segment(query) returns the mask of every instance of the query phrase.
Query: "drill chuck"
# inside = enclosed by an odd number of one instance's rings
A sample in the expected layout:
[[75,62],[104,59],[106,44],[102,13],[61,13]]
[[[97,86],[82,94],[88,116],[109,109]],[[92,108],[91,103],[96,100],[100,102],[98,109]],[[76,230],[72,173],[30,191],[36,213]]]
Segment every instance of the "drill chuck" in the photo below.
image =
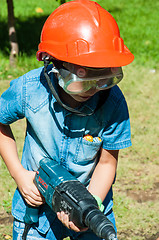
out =
[[82,228],[89,227],[98,237],[103,238],[107,240],[115,240],[116,238],[116,234],[113,225],[103,213],[98,209],[98,205],[95,199],[94,198],[88,191],[80,182],[76,180],[77,181],[67,181],[62,183],[58,186],[55,188],[55,192],[53,197],[52,206],[54,211],[57,212],[63,211],[69,215],[69,219],[74,222],[74,224],[78,227],[82,229]]

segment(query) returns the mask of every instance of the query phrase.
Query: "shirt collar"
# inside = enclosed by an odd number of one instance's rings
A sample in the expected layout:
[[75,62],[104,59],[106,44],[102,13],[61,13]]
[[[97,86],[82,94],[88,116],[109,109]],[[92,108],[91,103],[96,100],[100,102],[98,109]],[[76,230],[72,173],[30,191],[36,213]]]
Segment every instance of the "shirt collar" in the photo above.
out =
[[80,108],[81,111],[85,111],[89,112],[92,111],[92,112],[96,110],[94,109],[96,109],[99,98],[99,92],[97,93],[91,97],[88,101],[84,102]]

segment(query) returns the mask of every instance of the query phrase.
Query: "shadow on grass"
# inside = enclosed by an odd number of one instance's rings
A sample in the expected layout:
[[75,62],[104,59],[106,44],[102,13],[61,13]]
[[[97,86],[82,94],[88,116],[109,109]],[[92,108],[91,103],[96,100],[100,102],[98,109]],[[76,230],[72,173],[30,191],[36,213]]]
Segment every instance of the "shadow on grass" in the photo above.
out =
[[[20,54],[26,53],[29,56],[36,53],[34,52],[37,51],[39,42],[40,42],[40,36],[43,25],[46,20],[48,16],[49,15],[42,15],[40,16],[23,17],[17,18],[15,20],[15,24],[17,35],[17,39],[18,41]],[[0,51],[4,56],[8,56],[10,53],[10,46],[8,32],[8,27],[7,18],[5,19],[0,18]],[[123,10],[119,7],[115,7],[110,9],[109,10],[110,13],[119,12]]]
[[[17,38],[19,46],[19,50],[21,54],[26,53],[30,56],[31,55],[37,51],[39,42],[40,42],[40,36],[43,25],[48,16],[42,16],[38,17],[34,16],[35,17],[24,18],[26,19],[17,18],[15,21],[15,25],[17,34]],[[10,52],[10,46],[8,32],[8,27],[7,20],[5,19],[0,19],[0,51],[4,56],[8,56]]]

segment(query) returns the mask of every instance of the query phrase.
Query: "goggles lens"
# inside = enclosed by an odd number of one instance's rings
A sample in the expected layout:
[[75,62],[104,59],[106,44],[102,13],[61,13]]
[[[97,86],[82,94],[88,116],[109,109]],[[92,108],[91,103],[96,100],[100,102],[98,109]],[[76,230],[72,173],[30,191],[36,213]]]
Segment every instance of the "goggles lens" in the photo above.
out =
[[83,92],[85,92],[92,88],[95,88],[99,90],[104,90],[112,87],[117,84],[122,80],[123,76],[122,68],[121,67],[111,68],[93,68],[85,67],[69,63],[63,62],[63,67],[58,70],[54,68],[53,72],[56,72],[59,80],[59,85],[67,92],[71,94],[77,94]]

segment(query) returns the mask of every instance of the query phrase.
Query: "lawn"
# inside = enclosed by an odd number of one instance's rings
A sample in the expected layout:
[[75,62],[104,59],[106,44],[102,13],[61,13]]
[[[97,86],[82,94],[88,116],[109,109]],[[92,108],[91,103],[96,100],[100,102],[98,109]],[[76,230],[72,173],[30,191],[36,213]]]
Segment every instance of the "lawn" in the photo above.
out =
[[[116,1],[108,0],[97,1],[104,7],[109,10],[118,22],[121,31],[121,35],[124,39],[126,44],[135,55],[135,61],[129,66],[124,67],[124,80],[119,84],[126,98],[129,108],[132,130],[132,147],[125,149],[120,152],[116,184],[114,186],[114,210],[116,217],[119,240],[157,240],[159,237],[159,231],[158,227],[159,219],[159,157],[158,153],[159,149],[159,124],[158,126],[159,113],[158,109],[159,103],[159,96],[158,92],[159,86],[159,61],[158,28],[156,23],[159,19],[158,12],[159,2],[155,1],[131,0],[133,1],[120,0]],[[1,59],[0,70],[0,94],[9,86],[10,80],[32,69],[42,65],[35,59],[35,54],[40,37],[40,33],[43,23],[50,12],[51,7],[53,9],[58,6],[58,2],[49,0],[47,1],[27,0],[27,7],[24,1],[20,0],[15,0],[15,6],[16,24],[20,49],[20,55],[18,61],[17,68],[14,69],[10,68],[8,60],[9,50],[9,46],[7,34],[6,1],[1,0],[2,4],[0,15],[0,31],[4,33],[0,35],[0,55]],[[12,217],[10,216],[12,195],[15,189],[15,183],[11,178],[2,160],[0,158],[0,179],[1,183],[0,196],[0,240],[12,238],[11,228],[12,222]],[[21,158],[24,137],[25,133],[25,120],[16,122],[11,126],[15,135],[17,143],[19,155]],[[37,7],[43,8],[43,13],[37,13]]]

